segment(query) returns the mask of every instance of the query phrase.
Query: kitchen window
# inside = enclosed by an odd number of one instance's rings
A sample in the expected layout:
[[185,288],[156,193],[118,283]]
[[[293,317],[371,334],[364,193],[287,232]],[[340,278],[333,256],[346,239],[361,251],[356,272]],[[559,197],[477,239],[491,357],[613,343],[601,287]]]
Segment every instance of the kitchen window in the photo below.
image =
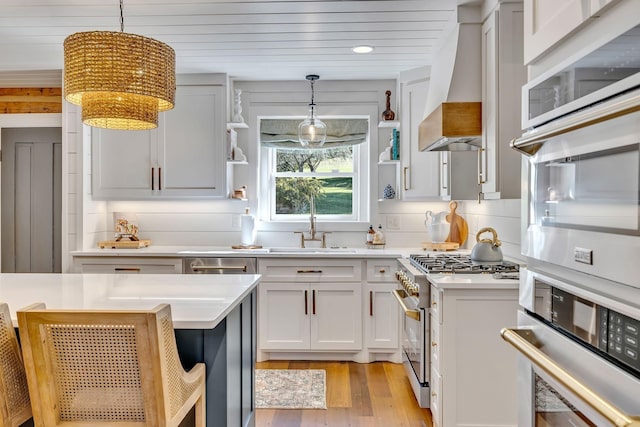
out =
[[266,161],[262,177],[268,185],[263,187],[268,191],[263,200],[268,200],[268,208],[262,209],[264,220],[275,222],[308,221],[312,196],[314,200],[317,221],[344,222],[359,222],[363,216],[362,206],[368,205],[368,177],[364,176],[367,156],[362,155],[368,148],[368,119],[322,119],[327,123],[328,133],[327,141],[321,149],[302,149],[297,140],[297,126],[300,120],[278,119],[264,119],[261,124],[261,144]]

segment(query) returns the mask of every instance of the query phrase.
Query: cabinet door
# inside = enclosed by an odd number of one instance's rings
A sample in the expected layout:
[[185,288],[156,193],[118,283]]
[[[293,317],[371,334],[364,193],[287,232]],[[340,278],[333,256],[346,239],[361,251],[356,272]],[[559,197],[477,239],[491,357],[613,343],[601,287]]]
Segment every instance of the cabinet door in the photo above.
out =
[[522,57],[522,31],[523,13],[522,6],[517,3],[505,3],[489,15],[482,27],[482,106],[482,148],[479,161],[479,181],[481,185],[481,192],[484,199],[502,199],[521,198],[520,177],[520,154],[510,148],[510,141],[522,133],[519,123],[521,112],[521,86],[526,83],[526,71]]
[[402,171],[401,175],[402,199],[406,201],[435,199],[439,199],[439,174],[440,170],[439,153],[435,152],[424,152],[419,150],[418,143],[418,126],[425,117],[425,108],[429,82],[426,78],[422,80],[407,82],[402,84],[402,93],[401,142],[401,155]]
[[[320,285],[313,285],[311,289],[311,350],[362,350],[361,283],[354,284],[342,283],[338,284],[324,283]],[[287,322],[293,322],[290,317]]]
[[384,284],[368,284],[365,289],[365,344],[368,349],[398,349],[399,345],[399,323],[400,319],[399,306],[391,291],[397,287],[394,283],[386,283]]
[[150,198],[153,194],[154,177],[157,176],[156,152],[158,133],[156,129],[148,131],[132,131],[92,128],[92,182],[93,198],[98,199],[118,199],[122,200],[131,199]]
[[524,0],[525,11],[524,32],[524,63],[528,64],[537,58],[587,20],[590,14],[590,6],[586,0]]
[[309,286],[304,284],[288,283],[268,283],[262,282],[259,287],[258,312],[259,344],[260,350],[308,350],[310,346],[310,336],[311,298]]
[[160,128],[162,143],[158,155],[158,162],[161,169],[159,179],[160,190],[163,197],[188,197],[193,196],[222,197],[226,195],[225,181],[226,175],[225,157],[226,129],[224,122],[224,88],[220,86],[178,86],[176,91],[175,108],[164,113]]

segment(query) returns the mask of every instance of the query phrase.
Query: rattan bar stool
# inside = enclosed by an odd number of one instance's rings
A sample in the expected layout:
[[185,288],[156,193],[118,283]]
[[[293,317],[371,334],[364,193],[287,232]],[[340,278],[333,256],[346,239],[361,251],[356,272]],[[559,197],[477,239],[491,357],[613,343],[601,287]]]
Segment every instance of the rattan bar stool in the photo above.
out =
[[14,427],[19,426],[32,417],[30,400],[24,366],[20,348],[10,314],[8,305],[0,302],[0,401],[0,427]]
[[205,365],[200,363],[185,373],[178,357],[170,307],[165,303],[150,310],[48,310],[41,304],[28,307],[17,312],[26,371],[31,396],[35,426],[167,426],[178,426],[194,405],[196,426],[205,426]]

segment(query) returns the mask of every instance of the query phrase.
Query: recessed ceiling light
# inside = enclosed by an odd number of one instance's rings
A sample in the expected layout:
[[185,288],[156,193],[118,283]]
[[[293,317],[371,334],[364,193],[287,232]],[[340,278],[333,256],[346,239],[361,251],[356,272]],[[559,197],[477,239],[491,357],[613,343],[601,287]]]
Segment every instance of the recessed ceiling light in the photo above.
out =
[[373,51],[375,49],[374,48],[370,46],[363,45],[361,46],[356,46],[352,48],[352,51],[356,53],[369,53]]

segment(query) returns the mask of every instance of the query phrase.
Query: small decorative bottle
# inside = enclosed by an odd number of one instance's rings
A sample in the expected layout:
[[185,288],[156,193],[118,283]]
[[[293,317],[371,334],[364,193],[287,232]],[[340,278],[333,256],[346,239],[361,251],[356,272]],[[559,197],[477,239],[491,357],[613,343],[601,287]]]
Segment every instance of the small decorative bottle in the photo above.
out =
[[373,243],[375,232],[372,225],[370,225],[370,226],[367,233],[367,242],[368,244]]

